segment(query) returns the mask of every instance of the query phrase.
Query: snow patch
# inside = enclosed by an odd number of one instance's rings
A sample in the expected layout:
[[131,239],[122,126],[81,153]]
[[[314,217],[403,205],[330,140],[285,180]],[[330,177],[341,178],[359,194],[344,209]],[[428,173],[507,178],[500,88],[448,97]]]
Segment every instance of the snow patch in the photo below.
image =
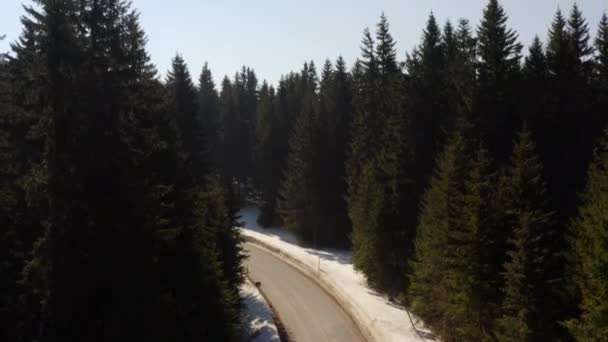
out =
[[273,318],[272,311],[270,307],[258,289],[252,283],[247,281],[240,287],[240,295],[242,299],[241,317],[242,327],[241,335],[243,341],[262,342],[281,342],[276,325]]
[[250,237],[284,253],[315,272],[317,278],[327,283],[333,288],[340,292],[340,297],[347,301],[354,316],[359,317],[360,321],[364,322],[376,341],[397,342],[407,342],[434,341],[433,333],[424,328],[422,323],[412,315],[416,329],[411,324],[406,309],[390,301],[384,296],[367,287],[365,277],[353,268],[352,253],[348,251],[329,249],[320,250],[298,246],[296,237],[289,232],[279,227],[265,229],[257,224],[258,209],[254,207],[248,207],[239,212],[243,226],[240,232],[246,237]]

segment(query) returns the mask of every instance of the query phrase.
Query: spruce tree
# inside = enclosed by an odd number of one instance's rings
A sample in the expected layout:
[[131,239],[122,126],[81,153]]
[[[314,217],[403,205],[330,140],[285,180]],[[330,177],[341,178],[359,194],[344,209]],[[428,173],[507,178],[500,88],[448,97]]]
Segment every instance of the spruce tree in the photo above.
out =
[[[257,221],[264,226],[268,226],[281,223],[281,218],[276,209],[279,189],[283,180],[291,133],[295,122],[296,115],[300,110],[301,106],[300,85],[300,74],[293,73],[282,77],[274,95],[270,92],[260,92],[260,98],[258,106],[258,126],[256,126],[256,161],[257,165],[256,169],[263,173],[259,175],[261,197],[260,214]],[[264,140],[260,140],[265,136]]]
[[[242,254],[236,224],[234,203],[230,201],[219,178],[205,178],[206,162],[204,156],[203,135],[197,102],[197,95],[183,60],[179,56],[173,60],[173,67],[167,80],[168,98],[169,132],[173,126],[175,140],[173,153],[177,156],[173,182],[168,184],[173,195],[173,210],[167,218],[171,221],[167,229],[175,236],[165,239],[166,248],[164,257],[161,261],[166,294],[170,299],[170,314],[167,318],[175,327],[176,331],[169,331],[173,339],[199,339],[211,336],[223,339],[234,339],[238,320],[238,286],[242,281]],[[217,324],[200,324],[200,322],[213,322],[215,318]],[[173,268],[178,263],[181,268]]]
[[414,151],[416,174],[417,191],[421,193],[426,186],[437,153],[444,140],[443,132],[450,129],[448,121],[451,113],[448,113],[445,82],[447,73],[445,53],[445,47],[442,37],[441,31],[436,22],[435,17],[431,13],[422,37],[422,42],[414,53],[415,55],[408,64],[408,112],[410,120],[409,128]]
[[279,196],[278,208],[283,222],[286,228],[292,231],[304,242],[312,244],[327,244],[326,236],[321,230],[326,228],[323,224],[320,204],[320,185],[322,168],[320,164],[320,128],[319,113],[317,103],[317,85],[316,72],[313,63],[305,63],[301,76],[302,87],[304,91],[302,98],[302,108],[297,117],[293,133],[289,145],[289,153],[287,157],[287,165]]
[[259,100],[257,110],[256,137],[255,152],[256,186],[260,193],[260,214],[257,219],[260,224],[267,227],[273,223],[275,215],[275,202],[276,196],[275,179],[281,176],[276,172],[281,169],[276,167],[275,156],[272,149],[276,148],[275,141],[279,129],[275,111],[276,103],[274,87],[270,86],[264,81],[259,91]]
[[[42,119],[31,131],[46,137],[42,166],[27,174],[27,191],[43,191],[48,178],[48,190],[30,198],[46,197],[50,207],[44,234],[33,246],[31,256],[24,268],[22,282],[43,305],[38,314],[31,305],[29,316],[38,320],[33,324],[23,321],[36,338],[54,340],[112,340],[116,339],[179,340],[209,338],[224,340],[231,339],[237,319],[235,297],[239,264],[238,241],[223,237],[221,227],[233,227],[232,222],[202,226],[195,213],[201,205],[189,191],[201,182],[197,167],[190,163],[195,147],[187,146],[178,122],[188,110],[178,106],[171,108],[165,104],[165,95],[145,50],[145,35],[139,26],[137,14],[126,1],[105,2],[41,1],[36,10],[29,8],[25,28],[39,30],[36,34],[27,34],[16,49],[13,71],[22,75],[36,75],[44,68],[41,79],[23,77],[15,89],[16,101],[31,109],[38,109],[51,120]],[[34,67],[35,61],[46,61],[40,69]],[[37,205],[32,208],[46,214],[46,209]]]
[[526,126],[518,133],[505,183],[505,188],[507,221],[510,231],[508,259],[504,265],[504,298],[501,309],[501,314],[497,321],[497,338],[502,341],[524,341],[551,338],[554,331],[552,316],[551,299],[554,294],[554,289],[550,283],[550,270],[556,260],[555,245],[553,245],[554,233],[553,213],[549,208],[548,197],[545,184],[542,177],[542,167],[529,131]]
[[[576,212],[576,192],[582,187],[585,171],[590,161],[593,144],[601,129],[592,127],[594,122],[591,107],[592,102],[589,75],[587,68],[589,56],[588,36],[586,24],[576,6],[574,6],[568,21],[558,9],[555,15],[549,34],[546,54],[549,71],[548,105],[545,110],[549,119],[545,124],[546,128],[539,138],[539,145],[544,163],[547,167],[547,177],[551,193],[559,209],[558,214],[565,230],[567,218]],[[572,186],[563,186],[563,182],[568,182]],[[583,137],[577,132],[588,132]]]
[[[411,183],[405,171],[405,165],[410,161],[408,145],[404,134],[407,122],[403,107],[403,78],[396,62],[395,43],[389,32],[388,23],[383,14],[377,26],[375,45],[368,30],[364,31],[361,62],[363,69],[363,74],[357,85],[361,93],[360,98],[355,101],[355,111],[351,133],[351,154],[347,163],[348,195],[349,215],[353,224],[353,255],[355,266],[365,274],[370,285],[378,289],[394,293],[404,286],[404,279],[413,231],[413,228],[403,221],[412,217],[411,192],[406,189]],[[377,206],[372,210],[365,210],[361,203],[374,202]]]
[[578,67],[582,77],[589,77],[589,73],[591,72],[591,59],[593,52],[593,46],[589,45],[590,41],[589,29],[585,19],[582,13],[578,7],[577,3],[574,3],[572,7],[568,21],[568,26],[570,33],[571,44],[573,49],[574,55],[579,64]]
[[513,133],[519,124],[513,114],[515,112],[517,81],[521,56],[520,52],[522,47],[517,41],[518,37],[517,33],[506,26],[508,18],[503,8],[497,0],[489,0],[483,12],[483,16],[477,32],[478,43],[477,48],[479,61],[477,65],[478,79],[478,87],[475,110],[491,155],[500,162],[508,159],[509,146]]
[[525,112],[523,119],[530,123],[530,127],[532,131],[541,134],[543,126],[550,119],[546,117],[547,98],[548,94],[546,92],[548,86],[549,76],[549,72],[546,58],[543,46],[538,36],[535,36],[532,43],[529,48],[528,54],[525,59],[522,71],[522,76],[525,89],[522,107]]
[[46,179],[41,171],[42,167],[37,165],[37,156],[41,156],[40,144],[31,142],[37,140],[35,131],[40,119],[22,106],[17,104],[18,92],[15,80],[16,73],[11,72],[8,59],[4,54],[0,54],[0,158],[2,165],[0,172],[0,226],[1,262],[0,271],[0,319],[3,323],[0,338],[8,340],[23,341],[35,339],[37,335],[36,331],[40,317],[40,297],[34,293],[32,288],[23,282],[22,272],[30,257],[30,252],[43,230],[41,223],[45,216],[44,193]]
[[[127,112],[132,113],[142,108],[127,107],[127,98],[133,105],[135,95],[130,87],[145,76],[130,68],[120,68],[116,65],[138,65],[138,49],[130,49],[132,42],[127,40],[135,27],[136,17],[124,2],[94,3],[83,9],[74,1],[40,1],[40,12],[31,16],[42,25],[46,42],[41,53],[47,56],[49,112],[52,118],[47,151],[50,192],[50,211],[49,224],[38,261],[34,260],[29,265],[42,264],[40,277],[43,281],[45,293],[42,336],[51,339],[101,339],[97,332],[101,326],[107,339],[119,335],[118,321],[130,328],[121,330],[122,336],[140,336],[144,326],[154,319],[156,285],[153,279],[153,231],[144,225],[146,212],[138,207],[145,185],[134,180],[141,176],[136,167],[138,156],[127,142],[134,142],[139,136],[126,137],[135,128],[127,118]],[[88,36],[77,33],[75,27],[83,27]],[[113,249],[104,249],[111,244]]]
[[351,228],[347,213],[345,198],[346,193],[345,172],[345,166],[352,109],[351,105],[352,99],[351,78],[346,69],[345,61],[339,57],[335,65],[335,71],[331,62],[327,60],[323,70],[319,92],[319,140],[322,147],[319,151],[320,180],[321,184],[318,200],[323,211],[323,223],[328,238],[334,246],[348,246]]
[[497,290],[500,285],[500,261],[504,252],[503,239],[500,222],[500,208],[497,204],[497,193],[496,188],[497,174],[493,171],[487,150],[481,145],[476,152],[470,151],[474,158],[467,162],[467,169],[460,206],[454,214],[456,222],[448,232],[448,243],[445,247],[448,259],[443,281],[448,288],[448,302],[445,309],[442,313],[446,326],[444,333],[452,339],[478,341],[493,340],[493,320],[496,316],[501,295]]
[[206,61],[199,78],[198,91],[199,115],[204,133],[206,144],[206,149],[208,156],[209,167],[216,170],[219,166],[219,126],[220,122],[219,113],[219,96],[214,83],[212,74]]
[[597,73],[599,76],[601,84],[605,87],[608,82],[606,81],[608,78],[608,16],[605,12],[601,18],[599,25],[598,32],[596,36],[595,42],[596,58],[596,65]]
[[450,231],[458,225],[460,218],[457,214],[462,206],[463,196],[463,180],[465,175],[466,145],[464,138],[459,131],[455,131],[446,143],[445,148],[437,158],[437,165],[428,187],[421,200],[421,213],[415,241],[415,248],[411,263],[411,273],[409,277],[408,297],[411,304],[412,311],[437,331],[440,336],[449,336],[450,325],[444,312],[449,306],[448,280],[446,276],[450,263],[448,251],[450,236]]
[[[475,121],[472,116],[473,112],[473,101],[475,92],[477,88],[475,65],[476,61],[476,41],[472,34],[472,30],[469,23],[466,19],[460,19],[452,40],[449,39],[447,35],[444,34],[445,54],[447,73],[446,77],[448,112],[463,115],[471,122]],[[449,124],[453,124],[454,118],[450,118]]]
[[603,113],[608,103],[608,16],[605,12],[601,18],[595,41],[595,51],[596,51],[594,67],[594,87],[598,94],[597,101],[595,102],[594,115],[594,127],[606,127],[607,119]]
[[608,200],[608,132],[607,130],[594,152],[594,157],[589,169],[587,185],[582,195],[582,204],[579,208],[579,212],[571,227],[571,241],[570,276],[580,299],[579,308],[580,314],[577,318],[567,321],[566,325],[576,339],[582,341],[600,341],[608,338],[608,274],[606,270],[608,266],[608,240],[607,235],[608,220],[607,211],[605,207]]
[[186,163],[191,164],[192,177],[204,174],[205,162],[204,132],[200,115],[198,101],[196,91],[189,72],[183,59],[178,53],[172,61],[172,67],[167,76],[166,84],[168,92],[168,105],[170,113],[175,117],[175,121],[186,156]]
[[238,199],[243,199],[248,180],[253,176],[253,162],[255,135],[257,96],[257,77],[252,69],[245,67],[235,74],[232,81],[226,76],[223,82],[220,97],[220,113],[221,147],[223,151],[220,162],[223,175],[235,188]]
[[[355,64],[356,69],[353,73],[355,84],[355,92],[353,98],[354,113],[351,128],[350,154],[346,164],[347,174],[348,194],[349,206],[351,205],[350,200],[356,198],[359,184],[359,172],[362,170],[361,166],[372,158],[374,147],[376,143],[373,138],[378,135],[379,120],[373,113],[376,99],[374,97],[375,85],[378,75],[378,67],[374,50],[374,41],[368,28],[364,30],[361,48],[361,58]],[[352,213],[350,213],[353,225],[356,225],[356,219],[352,217]]]

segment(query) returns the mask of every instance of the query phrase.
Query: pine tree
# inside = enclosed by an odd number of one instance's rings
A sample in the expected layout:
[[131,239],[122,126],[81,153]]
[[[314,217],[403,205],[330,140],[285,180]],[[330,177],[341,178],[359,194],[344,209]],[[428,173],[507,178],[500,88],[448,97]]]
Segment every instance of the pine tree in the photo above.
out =
[[[362,169],[361,166],[372,158],[374,148],[376,143],[372,137],[379,135],[378,128],[378,118],[373,116],[375,102],[374,93],[378,75],[378,67],[374,50],[374,41],[368,28],[365,28],[363,35],[361,50],[362,57],[354,66],[359,68],[353,74],[356,85],[355,93],[353,97],[354,114],[351,129],[350,153],[346,164],[349,206],[351,205],[350,200],[356,198],[359,184],[359,173]],[[352,222],[355,224],[355,220],[350,212]]]
[[167,76],[166,84],[168,92],[168,104],[170,113],[174,116],[186,156],[186,163],[191,164],[190,170],[194,173],[190,177],[204,174],[205,168],[205,163],[204,130],[202,126],[202,121],[199,115],[199,106],[196,91],[190,75],[184,60],[180,55],[176,55],[172,61],[172,67]]
[[497,177],[492,168],[487,149],[480,145],[473,159],[467,163],[468,172],[465,178],[460,208],[456,207],[455,223],[448,232],[448,244],[445,248],[448,255],[447,269],[443,280],[448,288],[448,302],[443,315],[445,324],[449,324],[443,332],[453,340],[493,340],[493,320],[496,316],[501,295],[496,290],[500,285],[500,261],[504,252],[503,239],[500,224],[500,209],[496,202],[497,192],[495,188]]
[[555,14],[549,33],[547,49],[547,57],[550,67],[556,72],[560,70],[560,68],[565,68],[570,63],[567,59],[569,58],[568,54],[570,47],[569,45],[570,37],[566,27],[567,22],[560,9],[558,9]]
[[375,56],[377,56],[379,71],[382,79],[385,80],[395,75],[398,70],[395,47],[396,43],[389,31],[389,23],[383,12],[377,25],[376,38],[377,45],[376,46]]
[[275,215],[275,202],[276,196],[275,179],[280,178],[279,170],[273,149],[276,147],[277,130],[279,129],[275,111],[276,107],[275,89],[264,81],[259,92],[258,113],[257,113],[255,154],[256,176],[256,183],[257,187],[260,192],[260,214],[257,221],[264,226],[268,226],[273,223]]
[[[301,109],[300,82],[300,74],[292,73],[281,78],[275,95],[260,91],[260,100],[258,106],[258,125],[256,129],[257,145],[256,145],[258,169],[264,169],[259,177],[263,177],[261,192],[262,202],[260,208],[259,223],[265,226],[281,223],[281,218],[277,211],[277,201],[280,186],[283,180],[287,154],[289,150],[290,134],[294,129],[295,118]],[[272,140],[260,140],[263,135]],[[271,103],[267,103],[270,97],[274,98]],[[270,122],[272,127],[267,127]],[[271,132],[267,136],[265,132]]]
[[503,289],[505,297],[502,305],[500,317],[497,321],[497,330],[499,341],[524,341],[551,338],[554,329],[551,325],[552,312],[549,304],[553,289],[550,284],[549,271],[555,260],[555,249],[550,239],[554,239],[553,214],[549,208],[546,186],[542,178],[542,167],[532,141],[530,132],[525,126],[518,134],[505,184],[507,221],[511,229],[511,235],[509,242],[508,260],[504,265],[505,284]]
[[415,56],[408,62],[408,111],[410,118],[410,127],[415,158],[414,164],[417,168],[417,181],[420,193],[425,186],[433,166],[434,159],[443,141],[442,131],[449,128],[445,94],[446,88],[444,83],[446,73],[445,60],[445,46],[442,40],[441,32],[432,13],[431,13],[422,37],[422,44],[414,51]]
[[235,170],[237,161],[236,160],[240,154],[235,136],[239,126],[239,121],[237,109],[235,102],[235,91],[232,82],[226,75],[222,81],[219,98],[220,118],[220,148],[223,152],[219,162],[223,177],[232,184],[235,180],[236,175]]
[[40,168],[34,162],[41,153],[39,144],[30,142],[39,119],[16,103],[17,95],[16,82],[12,81],[16,75],[11,72],[8,59],[0,53],[0,158],[2,165],[0,172],[0,227],[0,248],[1,252],[0,281],[0,315],[3,325],[0,338],[17,341],[26,341],[36,338],[36,328],[39,322],[40,298],[33,293],[31,288],[22,282],[21,273],[29,258],[30,252],[43,230],[41,222],[44,217],[44,205],[38,201],[43,195],[45,178],[40,175]]
[[[355,102],[355,111],[351,133],[351,152],[347,165],[347,175],[349,215],[353,224],[353,255],[355,266],[365,274],[370,285],[378,289],[394,293],[403,288],[404,276],[407,266],[406,260],[410,250],[411,239],[413,228],[404,223],[404,218],[410,219],[414,215],[410,209],[412,203],[407,188],[411,183],[404,171],[410,153],[404,134],[407,122],[403,109],[403,78],[396,62],[394,40],[390,34],[386,18],[382,16],[377,27],[375,44],[368,29],[364,31],[361,63],[363,71],[357,85],[360,96]],[[376,203],[372,210],[365,210],[363,203]]]
[[[126,1],[105,2],[41,1],[37,10],[29,9],[26,29],[34,28],[40,31],[26,36],[15,48],[17,53],[12,68],[23,75],[39,75],[34,61],[44,61],[42,79],[22,78],[15,88],[16,101],[31,109],[43,110],[50,122],[43,119],[32,131],[40,130],[46,145],[43,166],[26,175],[26,193],[38,189],[44,191],[47,178],[49,190],[38,195],[50,204],[45,233],[32,247],[31,258],[24,267],[22,282],[42,304],[40,312],[28,312],[37,323],[24,322],[37,339],[91,340],[136,339],[159,340],[211,338],[225,340],[232,338],[237,317],[235,296],[240,258],[237,243],[220,224],[199,225],[195,209],[202,206],[189,193],[188,185],[200,185],[196,168],[190,161],[195,148],[186,145],[178,121],[187,110],[182,107],[169,109],[165,104],[163,89],[145,50],[145,36],[138,23],[138,15]],[[224,219],[223,227],[233,227],[233,222]],[[46,214],[45,207],[32,207]]]
[[594,87],[597,91],[598,95],[594,110],[594,127],[606,127],[607,119],[603,113],[608,103],[608,15],[604,13],[600,21],[598,30],[595,41],[595,51],[596,51],[594,67]]
[[[579,178],[583,177],[591,157],[590,152],[596,139],[601,136],[601,130],[604,125],[594,126],[594,119],[591,105],[593,101],[593,90],[591,87],[593,67],[593,60],[594,48],[590,43],[590,38],[589,29],[586,20],[575,2],[572,7],[568,21],[568,27],[576,77],[573,84],[570,84],[574,91],[570,93],[572,102],[577,105],[579,113],[583,113],[583,120],[579,120],[578,124],[581,129],[587,132],[593,132],[579,141],[578,151],[588,151],[582,155],[586,158],[581,158],[581,163],[576,171]],[[578,185],[582,186],[582,182]]]
[[595,42],[595,48],[597,52],[596,61],[597,75],[598,73],[602,84],[605,88],[608,83],[608,63],[608,15],[604,12],[600,21],[598,31]]
[[[549,41],[547,45],[547,62],[550,76],[548,89],[549,103],[545,110],[550,121],[545,122],[545,133],[538,138],[544,163],[547,167],[547,176],[551,193],[559,209],[558,213],[565,229],[566,217],[571,216],[576,211],[576,192],[583,184],[582,180],[591,157],[593,143],[601,129],[593,128],[593,118],[590,106],[592,102],[589,74],[586,70],[589,56],[588,35],[586,25],[575,5],[571,13],[570,20],[566,20],[560,10],[557,11],[549,33]],[[562,186],[565,179],[573,186]],[[581,136],[577,133],[582,131],[591,133]]]
[[574,55],[579,64],[579,73],[581,73],[581,77],[585,78],[589,77],[591,63],[591,57],[593,53],[593,47],[589,44],[590,40],[589,29],[585,19],[582,13],[578,7],[577,3],[574,3],[570,13],[570,16],[568,20],[568,25],[570,33],[570,37]]
[[449,336],[450,327],[444,312],[449,306],[449,295],[446,275],[449,267],[450,257],[447,250],[449,243],[450,231],[458,225],[460,218],[457,214],[462,206],[463,196],[463,180],[465,176],[466,145],[464,138],[459,131],[455,131],[446,143],[444,151],[437,157],[437,167],[428,187],[421,200],[421,213],[415,241],[415,251],[411,263],[412,270],[409,279],[408,295],[412,311],[437,331],[440,336]]
[[541,133],[543,125],[550,119],[546,117],[547,97],[546,90],[548,86],[549,76],[549,72],[543,46],[537,35],[533,41],[529,48],[528,56],[526,56],[522,72],[525,90],[524,95],[525,96],[522,107],[525,111],[525,120],[530,123],[531,131]]
[[516,32],[507,27],[507,16],[503,8],[497,0],[489,0],[483,12],[483,17],[477,32],[478,43],[477,48],[479,61],[477,67],[479,81],[476,103],[476,115],[492,156],[499,162],[508,159],[509,143],[513,133],[519,124],[513,114],[515,110],[517,82],[519,69],[521,45],[517,42],[518,36]]
[[320,204],[320,185],[322,168],[320,164],[320,129],[319,112],[317,104],[317,81],[314,63],[305,63],[302,73],[302,108],[297,117],[292,137],[289,146],[289,153],[287,157],[287,165],[279,196],[278,208],[283,222],[286,228],[292,231],[304,242],[316,245],[321,244],[328,244],[326,236],[321,230],[324,229]]
[[[413,196],[415,204],[427,185],[437,154],[445,139],[444,132],[450,130],[452,113],[449,112],[447,95],[450,87],[446,87],[446,82],[449,78],[447,70],[446,47],[440,29],[432,12],[422,36],[422,43],[414,51],[407,62],[407,101],[406,110],[408,114],[408,135],[411,139],[414,160],[411,164],[415,187]],[[415,216],[409,224],[416,225]],[[448,39],[453,39],[453,32],[451,32]],[[456,48],[452,42],[451,48]],[[450,25],[447,30],[452,30]]]
[[248,180],[253,174],[253,147],[255,139],[255,132],[257,97],[257,77],[252,69],[245,67],[236,73],[232,82],[227,76],[223,81],[220,96],[221,145],[224,152],[220,162],[222,166],[223,176],[236,187],[237,197],[243,199]]
[[[449,39],[446,33],[444,34],[445,54],[447,73],[446,77],[448,104],[448,113],[457,113],[466,117],[468,121],[474,122],[473,113],[473,101],[475,92],[477,88],[475,65],[476,61],[476,41],[472,36],[472,30],[469,23],[466,19],[460,19],[456,30],[453,39]],[[452,118],[449,124],[453,125],[454,118]]]
[[571,252],[570,275],[580,297],[579,309],[581,314],[577,318],[567,321],[566,325],[576,339],[582,341],[600,341],[608,338],[608,278],[607,269],[608,242],[606,230],[608,219],[605,206],[608,201],[608,130],[594,152],[594,157],[589,169],[587,185],[582,195],[582,203],[577,217],[571,227]]
[[352,112],[351,104],[352,100],[351,78],[346,69],[345,61],[339,56],[334,68],[329,60],[325,63],[322,74],[319,92],[319,146],[323,147],[318,151],[319,157],[320,191],[318,199],[323,212],[323,227],[328,239],[335,246],[348,246],[351,228],[347,213],[345,198],[346,193],[345,172],[345,166],[349,137],[349,130]]
[[[234,339],[237,328],[239,303],[238,296],[238,286],[242,281],[242,253],[236,223],[235,210],[219,178],[205,179],[206,161],[203,155],[203,131],[197,105],[197,95],[183,60],[179,56],[173,60],[173,67],[167,80],[168,95],[169,126],[174,123],[176,141],[174,152],[178,161],[171,189],[174,193],[173,212],[168,217],[171,222],[168,228],[175,235],[166,239],[167,249],[163,262],[165,277],[166,294],[170,299],[172,313],[168,318],[176,328],[182,329],[184,333],[170,331],[174,339],[199,339],[213,337],[221,339]],[[200,322],[213,322],[217,324],[200,324]],[[173,268],[178,263],[180,268]],[[192,274],[197,275],[189,280]]]
[[199,78],[198,91],[199,115],[206,140],[209,167],[213,169],[217,169],[219,165],[219,123],[219,96],[217,92],[211,71],[206,61]]

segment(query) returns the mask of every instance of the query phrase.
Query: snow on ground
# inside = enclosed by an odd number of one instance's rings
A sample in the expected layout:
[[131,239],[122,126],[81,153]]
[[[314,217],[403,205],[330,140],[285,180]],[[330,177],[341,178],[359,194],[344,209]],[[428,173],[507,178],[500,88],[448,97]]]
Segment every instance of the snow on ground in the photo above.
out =
[[247,281],[240,287],[240,294],[243,299],[241,312],[242,326],[241,336],[243,341],[262,342],[280,342],[278,331],[274,321],[271,309],[258,289],[251,283],[251,282]]
[[[415,328],[411,325],[407,312],[404,308],[389,301],[383,296],[367,287],[364,276],[353,268],[351,252],[327,249],[321,250],[302,247],[297,245],[297,239],[288,231],[278,228],[263,229],[256,222],[258,209],[254,207],[244,208],[240,213],[243,224],[242,231],[243,236],[256,239],[287,255],[312,270],[320,281],[328,284],[339,293],[341,299],[348,303],[350,313],[361,322],[366,325],[370,334],[378,341],[393,341],[406,342],[433,341],[433,336],[429,331],[423,328],[423,324],[412,316]],[[319,267],[321,272],[316,272]]]

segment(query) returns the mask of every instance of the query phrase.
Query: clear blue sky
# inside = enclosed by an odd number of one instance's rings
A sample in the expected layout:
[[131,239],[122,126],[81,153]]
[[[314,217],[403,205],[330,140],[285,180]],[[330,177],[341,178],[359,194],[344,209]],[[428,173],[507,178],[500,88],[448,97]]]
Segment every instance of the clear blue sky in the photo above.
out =
[[[226,74],[233,75],[236,70],[245,64],[254,68],[259,78],[276,82],[282,74],[299,69],[306,60],[314,60],[319,67],[327,57],[334,59],[341,54],[350,65],[359,54],[359,43],[364,27],[373,27],[383,10],[391,23],[391,31],[398,43],[397,47],[400,59],[419,42],[422,30],[431,9],[440,22],[444,22],[448,17],[454,21],[461,17],[469,19],[476,27],[486,0],[309,0],[305,1],[287,0],[133,0],[133,4],[141,13],[141,22],[149,38],[148,51],[163,76],[176,52],[183,54],[196,80],[204,61],[208,62],[217,81]],[[565,12],[569,12],[574,0],[501,0],[509,16],[509,26],[519,33],[521,42],[527,45],[535,34],[539,34],[544,41],[552,17],[558,5]],[[21,3],[29,4],[31,0],[0,0],[0,34],[7,34],[7,39],[0,43],[0,52],[8,51],[8,42],[17,38],[21,29],[18,17],[23,14]],[[608,9],[608,0],[578,0],[578,4],[589,22],[592,34],[595,35],[600,15]]]

